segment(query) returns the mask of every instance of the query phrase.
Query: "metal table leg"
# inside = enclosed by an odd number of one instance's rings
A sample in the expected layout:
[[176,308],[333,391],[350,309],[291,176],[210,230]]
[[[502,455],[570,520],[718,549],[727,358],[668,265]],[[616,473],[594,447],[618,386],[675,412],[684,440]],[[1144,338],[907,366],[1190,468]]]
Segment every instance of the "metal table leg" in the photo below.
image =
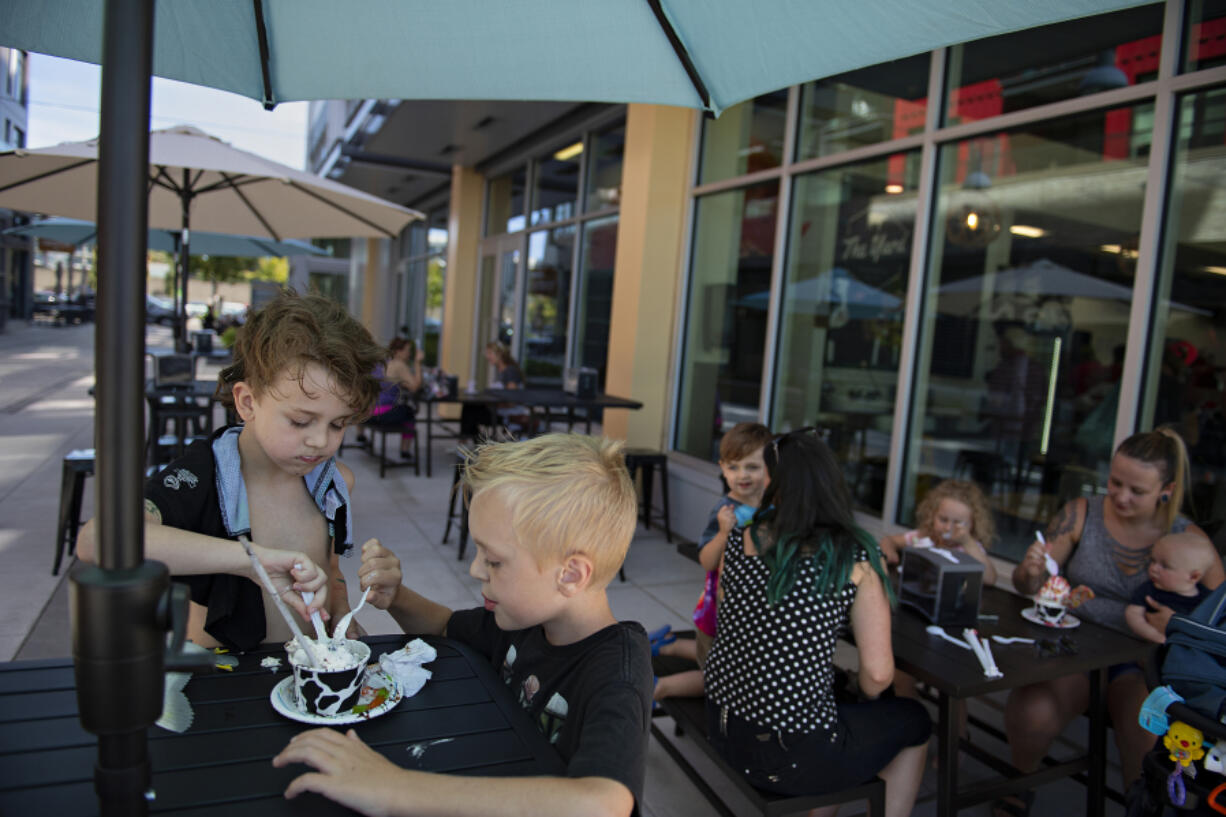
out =
[[954,798],[957,788],[957,766],[959,746],[958,720],[955,716],[955,703],[946,693],[940,693],[938,704],[938,735],[937,806],[936,813],[938,817],[952,817],[956,812],[954,805]]
[[1106,760],[1106,703],[1107,681],[1106,672],[1100,668],[1090,672],[1090,687],[1088,751],[1089,768],[1087,772],[1088,778],[1086,790],[1087,798],[1086,813],[1088,817],[1103,817],[1104,812]]

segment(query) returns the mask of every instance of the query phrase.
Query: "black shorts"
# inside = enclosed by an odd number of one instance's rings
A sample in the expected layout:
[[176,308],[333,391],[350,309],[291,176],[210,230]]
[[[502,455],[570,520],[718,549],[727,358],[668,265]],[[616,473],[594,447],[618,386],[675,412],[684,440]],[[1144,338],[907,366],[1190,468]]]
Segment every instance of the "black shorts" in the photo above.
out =
[[832,743],[827,733],[782,733],[746,721],[729,712],[721,726],[721,708],[707,700],[708,739],[733,768],[743,772],[751,785],[764,790],[787,795],[819,794],[841,790],[869,780],[888,764],[904,748],[924,744],[931,734],[931,719],[921,704],[912,699],[888,697],[877,700],[839,705],[836,738]]

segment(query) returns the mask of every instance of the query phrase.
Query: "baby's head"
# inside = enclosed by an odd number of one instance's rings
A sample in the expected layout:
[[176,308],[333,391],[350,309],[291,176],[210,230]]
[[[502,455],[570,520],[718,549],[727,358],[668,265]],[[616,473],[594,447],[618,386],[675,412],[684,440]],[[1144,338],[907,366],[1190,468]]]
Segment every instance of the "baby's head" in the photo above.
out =
[[719,463],[722,475],[733,499],[752,505],[758,505],[769,482],[768,470],[764,457],[764,448],[772,442],[774,436],[764,425],[754,422],[743,422],[737,424],[721,437]]
[[637,522],[637,496],[625,467],[622,442],[570,433],[554,433],[518,442],[487,444],[479,447],[466,464],[463,481],[473,507],[485,497],[493,498],[509,513],[512,545],[529,553],[540,570],[565,565],[575,557],[590,565],[590,577],[585,580],[586,587],[603,588],[621,568]]
[[1208,539],[1198,533],[1185,532],[1168,534],[1158,540],[1152,548],[1147,575],[1158,589],[1185,595],[1193,595],[1196,586],[1217,557],[1216,552]]
[[380,389],[379,381],[373,377],[374,367],[386,359],[386,351],[375,342],[367,329],[336,301],[317,295],[300,295],[286,289],[266,305],[252,313],[237,334],[233,348],[233,362],[222,371],[219,379],[218,398],[228,408],[235,408],[234,385],[243,381],[257,398],[269,394],[281,400],[287,379],[306,391],[308,386],[307,369],[314,369],[317,376],[309,380],[325,380],[324,386],[351,409],[353,422],[363,420],[374,404]]
[[958,539],[964,531],[987,548],[995,538],[995,524],[989,505],[981,489],[973,482],[958,480],[945,480],[927,492],[916,509],[916,524],[918,529],[932,537],[934,542],[938,544],[944,539]]

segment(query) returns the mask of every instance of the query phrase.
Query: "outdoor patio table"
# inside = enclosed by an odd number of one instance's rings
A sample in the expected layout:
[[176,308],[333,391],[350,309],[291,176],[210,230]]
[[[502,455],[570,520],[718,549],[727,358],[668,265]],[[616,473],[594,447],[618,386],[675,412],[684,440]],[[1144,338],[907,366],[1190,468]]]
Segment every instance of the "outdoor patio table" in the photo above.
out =
[[[1100,817],[1104,812],[1106,756],[1106,670],[1110,665],[1141,660],[1148,652],[1147,644],[1124,633],[1083,620],[1075,629],[1055,629],[1029,623],[1020,614],[1033,600],[996,588],[987,588],[983,592],[978,629],[981,636],[999,635],[1054,639],[1064,635],[1076,642],[1077,654],[1037,657],[1033,644],[992,645],[993,656],[1004,677],[986,678],[975,655],[925,631],[929,621],[907,607],[900,607],[893,616],[893,649],[896,666],[927,684],[938,694],[938,783],[937,816],[948,817],[959,810],[1013,792],[1084,772],[1087,778],[1087,801],[1085,814]],[[963,750],[1008,778],[984,782],[959,790],[957,777],[958,723],[953,702],[1077,673],[1090,674],[1089,745],[1085,756],[1044,766],[1032,774],[1022,775],[1006,761],[968,744]]]
[[434,429],[435,425],[440,425],[444,422],[459,422],[449,420],[445,421],[435,416],[434,406],[440,404],[467,405],[495,405],[501,403],[512,403],[525,406],[531,411],[541,409],[546,413],[555,408],[565,409],[567,418],[568,430],[573,430],[576,420],[576,409],[586,409],[586,434],[591,432],[591,412],[596,408],[606,408],[636,410],[642,408],[642,402],[600,393],[584,398],[556,389],[527,388],[523,389],[487,389],[473,393],[462,392],[453,397],[420,397],[417,404],[425,409],[417,415],[416,421],[426,427],[426,476],[431,476],[432,443],[434,438],[445,439],[459,438],[460,434],[439,434]]
[[[313,727],[287,719],[272,709],[270,690],[287,675],[286,663],[275,673],[259,666],[264,656],[286,656],[280,645],[270,645],[239,656],[235,671],[196,675],[184,689],[194,709],[194,724],[178,735],[155,726],[149,732],[155,798],[151,813],[185,815],[338,815],[352,812],[312,793],[287,802],[281,795],[290,781],[307,769],[300,765],[276,770],[269,762],[295,734]],[[565,774],[561,759],[516,702],[489,662],[454,641],[432,637],[425,639],[438,649],[438,659],[426,666],[434,675],[416,696],[402,700],[392,711],[353,727],[362,739],[401,767],[467,775],[508,776]],[[52,814],[61,817],[98,813],[93,779],[97,740],[78,723],[72,661],[68,658],[0,664],[0,815]],[[405,645],[408,635],[368,637],[373,657]]]

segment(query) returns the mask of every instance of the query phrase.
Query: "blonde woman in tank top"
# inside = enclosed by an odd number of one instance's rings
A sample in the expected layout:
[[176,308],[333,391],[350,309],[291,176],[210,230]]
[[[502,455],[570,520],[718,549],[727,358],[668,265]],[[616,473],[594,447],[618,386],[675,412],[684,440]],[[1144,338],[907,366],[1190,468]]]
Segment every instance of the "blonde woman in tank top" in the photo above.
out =
[[[1167,533],[1201,529],[1179,513],[1187,483],[1187,454],[1183,441],[1174,431],[1165,428],[1131,436],[1118,447],[1111,462],[1106,497],[1078,498],[1066,504],[1047,529],[1047,546],[1035,541],[1012,574],[1016,590],[1025,595],[1034,595],[1048,576],[1043,557],[1048,551],[1072,585],[1087,584],[1096,594],[1078,609],[1078,615],[1128,633],[1123,612],[1131,594],[1146,580],[1146,568],[1153,543]],[[1054,739],[1088,706],[1090,692],[1088,676],[1081,674],[1018,688],[1011,693],[1006,706],[1005,723],[1013,764],[1024,772],[1035,770]],[[1147,691],[1139,665],[1128,664],[1109,667],[1107,700],[1120,757],[1125,791],[1140,774],[1141,761],[1156,739],[1138,725],[1137,716]],[[1008,797],[994,803],[995,815],[1026,815],[1033,799],[1033,791],[1022,797]],[[1147,618],[1158,630],[1164,630],[1172,611],[1157,604]],[[1225,576],[1219,559],[1203,578],[1207,587],[1216,587]]]

